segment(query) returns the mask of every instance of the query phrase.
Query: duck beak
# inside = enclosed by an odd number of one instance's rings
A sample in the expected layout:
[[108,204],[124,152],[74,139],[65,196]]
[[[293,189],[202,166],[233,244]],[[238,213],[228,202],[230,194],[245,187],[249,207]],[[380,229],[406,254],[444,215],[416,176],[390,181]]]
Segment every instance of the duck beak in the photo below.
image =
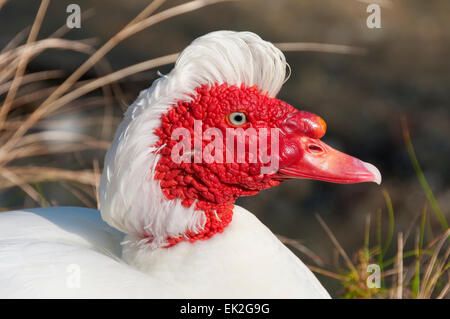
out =
[[300,178],[313,179],[336,183],[348,184],[353,183],[370,182],[381,183],[381,175],[378,169],[373,165],[362,161],[356,158],[334,149],[318,139],[305,136],[291,136],[288,142],[283,145],[282,152],[286,152],[285,157],[292,159],[283,163],[286,165],[280,165],[278,172],[279,178],[283,179]]

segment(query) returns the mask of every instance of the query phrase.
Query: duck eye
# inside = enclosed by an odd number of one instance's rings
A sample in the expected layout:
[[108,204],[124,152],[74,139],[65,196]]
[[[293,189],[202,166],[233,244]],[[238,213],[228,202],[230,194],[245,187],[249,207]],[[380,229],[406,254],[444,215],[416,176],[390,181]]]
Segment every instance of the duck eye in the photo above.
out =
[[228,117],[229,121],[232,125],[239,126],[240,126],[246,123],[247,121],[245,113],[241,112],[231,112]]

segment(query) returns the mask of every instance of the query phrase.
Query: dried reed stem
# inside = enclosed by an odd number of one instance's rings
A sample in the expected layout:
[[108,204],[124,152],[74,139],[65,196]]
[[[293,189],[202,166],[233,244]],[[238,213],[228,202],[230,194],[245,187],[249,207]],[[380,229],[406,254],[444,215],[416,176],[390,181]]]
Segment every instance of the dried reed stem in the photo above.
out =
[[[20,56],[18,65],[14,79],[11,85],[3,105],[0,109],[0,131],[1,131],[5,121],[13,102],[20,84],[27,65],[31,55],[26,49]],[[41,26],[46,12],[49,4],[49,0],[42,0],[38,12],[36,16],[27,40],[26,45],[27,46],[35,41]]]
[[316,215],[315,215],[321,225],[331,240],[334,245],[345,261],[348,267],[356,274],[357,274],[357,272],[356,268],[351,261],[351,260],[345,251],[339,243],[337,239],[329,228],[323,220],[317,213]]
[[187,3],[170,8],[132,24],[129,24],[115,35],[93,54],[74,72],[25,120],[22,126],[15,132],[13,136],[0,150],[0,158],[3,153],[8,151],[17,141],[23,135],[43,116],[54,106],[52,102],[56,102],[61,95],[65,92],[84,74],[91,68],[113,48],[119,43],[132,35],[160,22],[175,16],[194,11],[206,6],[221,2],[230,1],[228,0],[195,0]]
[[403,241],[403,233],[399,231],[397,241],[397,263],[396,267],[397,271],[397,281],[396,298],[398,299],[402,299],[403,293]]
[[302,52],[300,51],[320,52],[342,54],[348,54],[363,55],[367,53],[367,49],[350,46],[334,44],[323,43],[307,42],[289,42],[287,43],[274,43],[280,50],[288,52],[291,51]]

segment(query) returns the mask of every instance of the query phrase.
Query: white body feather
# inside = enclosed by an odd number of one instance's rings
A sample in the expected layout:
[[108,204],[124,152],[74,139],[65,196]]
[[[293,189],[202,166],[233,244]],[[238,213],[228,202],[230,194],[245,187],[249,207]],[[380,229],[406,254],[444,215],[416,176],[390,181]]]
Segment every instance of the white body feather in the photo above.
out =
[[132,261],[130,266],[120,257],[121,243],[124,235],[103,222],[98,211],[92,209],[68,207],[46,208],[0,213],[0,298],[329,298],[328,294],[308,268],[267,229],[254,215],[236,205],[233,220],[222,234],[217,234],[209,240],[191,243],[183,242],[168,249],[149,250],[128,248],[124,252],[124,259]]

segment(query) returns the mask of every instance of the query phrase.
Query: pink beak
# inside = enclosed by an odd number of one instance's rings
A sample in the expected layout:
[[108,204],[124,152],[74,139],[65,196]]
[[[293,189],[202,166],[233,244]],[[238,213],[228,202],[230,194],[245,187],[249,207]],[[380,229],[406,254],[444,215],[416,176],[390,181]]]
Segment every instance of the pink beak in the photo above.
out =
[[[347,184],[351,183],[370,182],[381,183],[381,175],[378,169],[373,165],[362,161],[356,158],[334,149],[323,142],[319,138],[325,134],[326,126],[324,121],[316,115],[306,112],[302,112],[295,113],[295,116],[288,119],[286,134],[280,144],[280,168],[278,172],[279,177],[283,179],[288,178],[303,178],[320,180],[330,182]],[[293,130],[293,123],[302,124],[294,126],[301,128],[299,130]]]

